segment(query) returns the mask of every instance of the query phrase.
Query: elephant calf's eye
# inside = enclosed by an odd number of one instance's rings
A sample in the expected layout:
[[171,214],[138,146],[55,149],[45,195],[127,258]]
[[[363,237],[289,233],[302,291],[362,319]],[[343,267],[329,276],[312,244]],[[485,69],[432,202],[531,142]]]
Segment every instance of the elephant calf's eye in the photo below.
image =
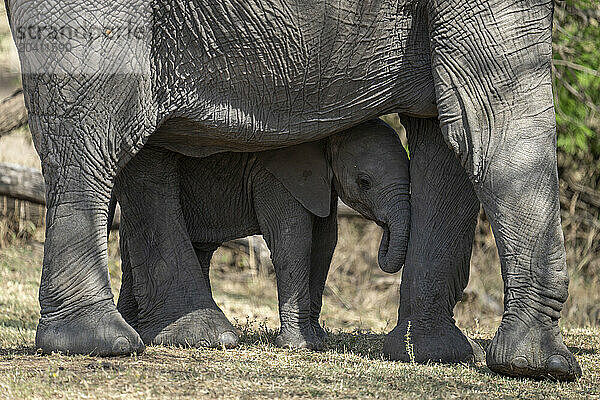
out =
[[366,191],[370,189],[372,185],[371,179],[368,176],[362,175],[357,178],[357,183],[360,189],[364,191]]

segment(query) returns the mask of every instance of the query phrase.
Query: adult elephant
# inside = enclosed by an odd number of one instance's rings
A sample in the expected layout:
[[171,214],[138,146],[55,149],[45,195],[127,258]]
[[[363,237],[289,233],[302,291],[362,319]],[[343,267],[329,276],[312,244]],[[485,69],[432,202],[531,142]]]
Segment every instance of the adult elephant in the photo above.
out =
[[502,323],[488,349],[487,363],[493,370],[512,375],[574,379],[581,371],[559,334],[558,321],[568,286],[563,239],[560,225],[555,144],[555,123],[550,73],[552,0],[414,0],[384,1],[194,0],[190,1],[6,0],[10,23],[21,60],[24,90],[34,141],[41,158],[47,189],[47,236],[40,293],[41,315],[35,343],[46,352],[56,350],[107,355],[132,353],[144,349],[138,334],[118,315],[108,281],[105,230],[110,193],[116,173],[147,143],[196,157],[223,151],[256,151],[317,140],[384,113],[399,112],[409,132],[411,148],[411,179],[414,184],[411,235],[404,275],[398,325],[387,337],[385,352],[394,359],[406,359],[403,336],[410,321],[416,360],[462,361],[473,355],[467,339],[456,327],[451,313],[467,282],[471,245],[479,200],[491,221],[500,255],[505,288],[505,307]]

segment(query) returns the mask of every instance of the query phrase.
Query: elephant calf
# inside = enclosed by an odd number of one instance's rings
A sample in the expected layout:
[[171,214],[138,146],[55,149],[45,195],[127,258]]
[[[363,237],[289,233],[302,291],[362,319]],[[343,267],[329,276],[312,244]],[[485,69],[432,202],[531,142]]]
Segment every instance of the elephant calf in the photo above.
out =
[[203,346],[235,346],[238,341],[234,328],[215,304],[210,291],[209,266],[212,254],[222,242],[254,234],[263,234],[270,249],[276,273],[281,327],[276,343],[283,347],[319,349],[326,335],[319,323],[323,289],[337,239],[336,211],[338,195],[347,204],[369,219],[377,222],[384,230],[379,253],[379,265],[386,272],[397,272],[404,263],[409,233],[410,215],[408,157],[395,131],[380,120],[372,120],[324,140],[271,151],[255,153],[223,153],[200,159],[182,156],[147,146],[127,165],[117,179],[115,191],[122,208],[122,236],[123,282],[117,307],[128,323],[135,327],[145,342]]

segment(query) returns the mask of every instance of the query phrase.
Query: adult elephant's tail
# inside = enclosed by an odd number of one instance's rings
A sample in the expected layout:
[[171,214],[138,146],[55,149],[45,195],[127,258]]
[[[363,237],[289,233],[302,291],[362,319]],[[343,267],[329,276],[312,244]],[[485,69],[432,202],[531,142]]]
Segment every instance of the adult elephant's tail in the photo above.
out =
[[112,191],[108,209],[107,228],[107,238],[110,238],[110,234],[114,221],[116,211],[117,201],[114,191]]

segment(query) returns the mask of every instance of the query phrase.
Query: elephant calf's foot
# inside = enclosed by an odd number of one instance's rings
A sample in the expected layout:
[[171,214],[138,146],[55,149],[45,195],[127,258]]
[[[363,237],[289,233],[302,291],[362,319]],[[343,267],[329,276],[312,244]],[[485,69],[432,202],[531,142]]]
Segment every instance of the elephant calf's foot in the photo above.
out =
[[557,321],[548,326],[543,325],[539,322],[534,322],[527,324],[521,321],[508,322],[503,320],[494,338],[487,349],[487,365],[492,371],[509,376],[537,378],[547,378],[565,381],[571,381],[581,376],[581,370],[576,359],[564,344]]
[[421,363],[432,362],[451,363],[474,362],[483,362],[485,356],[482,348],[475,342],[469,339],[452,323],[440,324],[433,326],[429,325],[425,326],[417,320],[403,320],[385,337],[383,351],[384,355],[392,360]]
[[232,348],[237,346],[239,342],[239,338],[234,327],[225,316],[220,309],[215,309],[209,308],[195,310],[179,318],[162,329],[155,335],[146,335],[142,333],[142,339],[147,343],[177,346],[196,347],[219,347]]
[[41,349],[43,353],[60,352],[70,354],[84,354],[100,356],[117,356],[143,352],[145,348],[144,344],[136,331],[126,323],[119,313],[114,309],[114,305],[110,304],[98,309],[83,310],[75,317],[71,316],[47,318],[42,316],[36,332],[36,348]]
[[292,349],[306,349],[319,351],[323,349],[324,339],[317,334],[313,326],[311,325],[305,327],[282,327],[282,328],[278,336],[276,337],[275,342],[278,347]]

